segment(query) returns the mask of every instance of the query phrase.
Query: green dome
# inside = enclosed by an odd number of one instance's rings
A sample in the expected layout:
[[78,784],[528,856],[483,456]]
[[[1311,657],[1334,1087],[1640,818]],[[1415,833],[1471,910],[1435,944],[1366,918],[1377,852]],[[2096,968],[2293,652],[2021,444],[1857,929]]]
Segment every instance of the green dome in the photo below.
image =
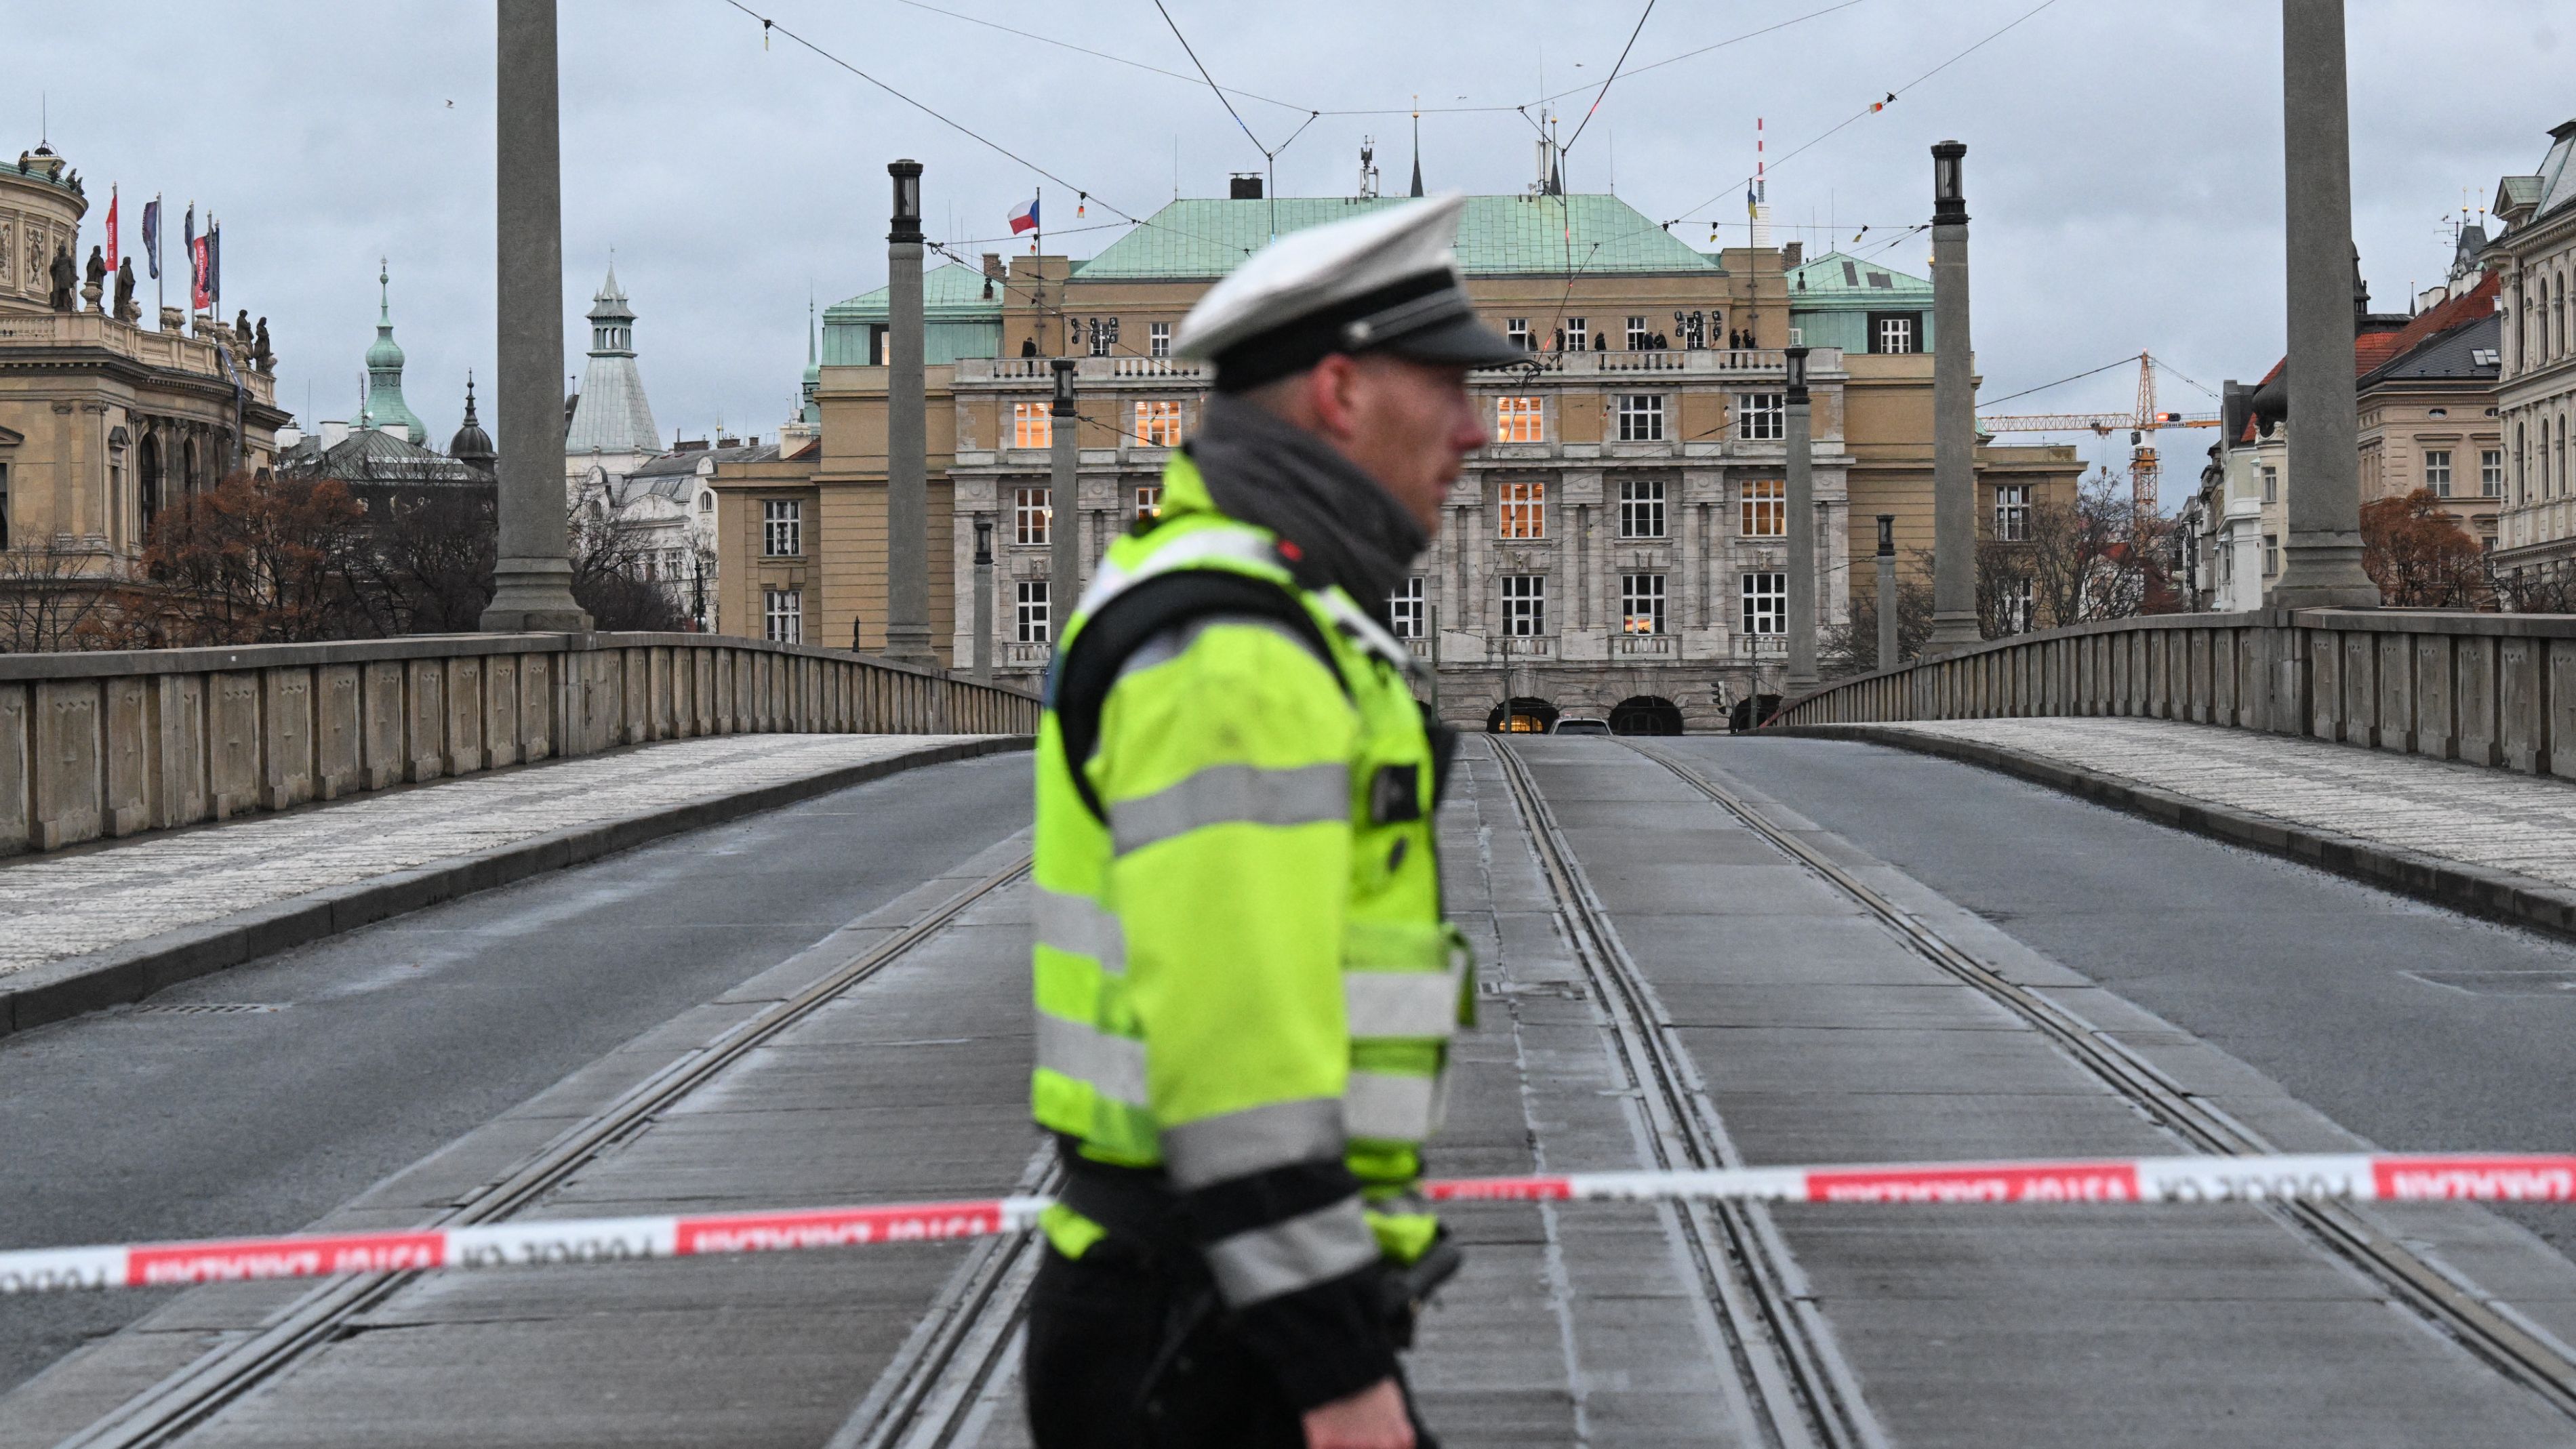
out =
[[402,394],[402,374],[406,356],[393,338],[389,310],[389,270],[380,262],[380,315],[376,340],[364,354],[369,383],[363,411],[376,427],[389,431],[399,430],[415,445],[426,444],[427,427],[408,406]]

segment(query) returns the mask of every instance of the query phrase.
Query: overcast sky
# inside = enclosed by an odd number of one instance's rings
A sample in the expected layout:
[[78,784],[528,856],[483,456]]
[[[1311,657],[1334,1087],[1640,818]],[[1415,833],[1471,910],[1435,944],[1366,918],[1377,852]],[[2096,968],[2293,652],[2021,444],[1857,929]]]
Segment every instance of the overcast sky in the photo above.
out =
[[[1870,250],[1929,213],[1929,144],[1948,136],[1967,142],[1977,350],[1989,400],[2147,349],[2207,387],[2267,370],[2283,337],[2278,13],[2258,0],[2057,0],[1996,36],[2038,0],[1855,0],[1784,0],[1660,0],[1569,161],[1569,185],[1617,193],[1701,248],[1712,218],[1739,225],[1757,117],[1769,142],[1776,239]],[[0,0],[12,83],[0,97],[1,144],[32,145],[43,123],[96,199],[82,242],[99,240],[109,184],[121,186],[129,251],[144,198],[165,196],[171,247],[188,200],[224,218],[226,306],[268,316],[280,362],[280,404],[309,418],[350,417],[377,310],[377,259],[388,257],[408,398],[442,447],[460,412],[465,373],[493,371],[492,5],[296,0]],[[825,305],[883,283],[888,158],[922,159],[928,231],[968,252],[1003,249],[1004,215],[1042,181],[1033,171],[781,37],[726,0],[562,0],[567,369],[581,367],[587,302],[613,255],[636,312],[640,364],[662,433],[774,433],[803,369],[808,292]],[[1316,118],[1276,161],[1281,194],[1349,195],[1362,136],[1374,133],[1388,188],[1401,190],[1412,155],[1406,108],[1421,96],[1423,171],[1432,190],[1519,191],[1534,173],[1531,125],[1510,109],[1551,93],[1570,137],[1637,21],[1640,3],[1165,0],[1216,80],[1287,104],[1235,99],[1260,144],[1276,148],[1311,110],[1384,110]],[[1116,208],[1142,216],[1174,195],[1208,196],[1263,159],[1204,84],[1125,64],[1192,70],[1152,0],[935,0],[943,9],[1090,47],[1104,60],[900,0],[744,0],[751,8]],[[2531,171],[2576,100],[2566,85],[2576,14],[2542,0],[2353,0],[2350,22],[2357,241],[2378,308],[2442,277],[2459,208],[2484,206],[2500,173]],[[2135,370],[2116,369],[2007,407],[2011,412],[2129,407]],[[1048,183],[1049,236],[1081,257],[1123,235],[1099,203],[1085,219]],[[1926,274],[1929,244],[1917,235],[1883,254],[1891,265]],[[1991,35],[1880,112],[1820,135]],[[1640,68],[1786,20],[1788,26],[1655,69]],[[2196,461],[2206,434],[2167,434],[2168,458]],[[2165,407],[2214,406],[2169,374]]]

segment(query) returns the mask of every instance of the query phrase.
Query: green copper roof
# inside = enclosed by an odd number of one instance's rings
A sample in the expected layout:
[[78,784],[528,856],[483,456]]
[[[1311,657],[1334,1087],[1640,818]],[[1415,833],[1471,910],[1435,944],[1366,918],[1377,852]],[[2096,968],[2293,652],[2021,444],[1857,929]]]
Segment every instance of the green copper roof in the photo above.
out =
[[401,431],[413,445],[424,445],[428,434],[424,424],[409,408],[402,394],[402,376],[406,356],[394,339],[389,310],[389,274],[380,261],[380,314],[376,341],[368,348],[364,359],[370,382],[361,413],[380,429]]
[[[923,279],[925,321],[999,319],[1002,306],[999,287],[989,299],[984,294],[984,277],[978,268],[951,262],[925,271]],[[883,324],[888,321],[889,293],[885,286],[831,305],[822,312],[826,328],[867,323]]]
[[1901,308],[1930,306],[1933,288],[1930,281],[1898,271],[1879,260],[1865,260],[1837,252],[1831,252],[1807,261],[1789,272],[1788,285],[1792,307],[1872,305]]
[[[1717,258],[1695,250],[1615,195],[1470,196],[1459,227],[1458,254],[1462,268],[1470,277],[1566,273],[1720,273]],[[1186,199],[1171,202],[1078,269],[1081,281],[1219,278],[1271,240],[1273,224],[1283,234],[1409,203],[1411,198],[1281,198],[1272,200]]]

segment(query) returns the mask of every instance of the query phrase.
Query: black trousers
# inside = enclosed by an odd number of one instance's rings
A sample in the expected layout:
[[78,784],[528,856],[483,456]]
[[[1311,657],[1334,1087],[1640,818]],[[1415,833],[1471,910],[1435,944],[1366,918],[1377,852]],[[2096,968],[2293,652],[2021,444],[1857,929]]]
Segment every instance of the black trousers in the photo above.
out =
[[[1023,1372],[1029,1420],[1036,1449],[1300,1449],[1305,1443],[1300,1413],[1289,1404],[1268,1372],[1227,1329],[1222,1315],[1211,1306],[1204,1276],[1166,1273],[1134,1246],[1114,1238],[1096,1245],[1077,1262],[1047,1249],[1033,1289]],[[1437,1449],[1416,1413],[1415,1432],[1421,1449]]]

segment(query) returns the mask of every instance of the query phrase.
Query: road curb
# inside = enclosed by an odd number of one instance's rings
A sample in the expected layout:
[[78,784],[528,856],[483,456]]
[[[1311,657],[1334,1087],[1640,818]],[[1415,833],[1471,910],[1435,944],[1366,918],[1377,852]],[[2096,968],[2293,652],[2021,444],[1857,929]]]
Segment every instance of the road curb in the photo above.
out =
[[496,848],[300,895],[98,952],[49,962],[0,979],[0,1036],[145,997],[165,987],[409,912],[617,853],[667,837],[753,815],[916,768],[1033,747],[1033,735],[979,737],[894,754],[798,778],[552,832]]
[[2525,876],[2485,868],[2195,799],[2086,768],[1987,743],[1877,725],[1848,723],[1775,727],[1764,734],[1865,741],[1976,765],[2134,813],[2161,823],[2275,855],[2472,914],[2576,939],[2576,892]]

